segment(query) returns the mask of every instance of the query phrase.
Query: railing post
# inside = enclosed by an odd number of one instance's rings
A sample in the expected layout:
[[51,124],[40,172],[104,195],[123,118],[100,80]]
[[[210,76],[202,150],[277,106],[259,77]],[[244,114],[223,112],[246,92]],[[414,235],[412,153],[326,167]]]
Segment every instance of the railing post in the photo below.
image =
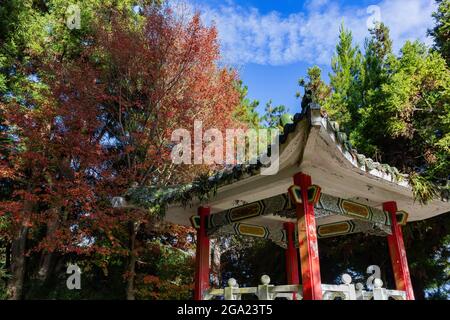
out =
[[234,278],[230,278],[228,281],[228,287],[225,287],[224,290],[224,299],[227,300],[240,300],[240,294],[236,294],[234,293],[234,289],[239,288],[239,287],[236,280]]
[[398,224],[396,215],[397,211],[397,207],[396,202],[393,201],[389,202],[383,203],[383,209],[390,213],[392,235],[387,235],[390,256],[397,290],[405,291],[406,293],[407,300],[414,300],[414,294],[412,285],[410,275],[406,253],[401,226]]
[[388,300],[386,292],[386,289],[382,288],[383,283],[382,280],[377,278],[376,280],[375,278],[373,285],[374,285],[373,290],[373,300]]
[[343,274],[341,278],[343,283],[347,288],[347,293],[346,297],[349,298],[346,300],[357,300],[356,295],[355,285],[353,283],[352,285],[352,280],[351,276],[347,274]]
[[263,275],[261,278],[261,282],[262,284],[258,286],[257,295],[259,300],[274,300],[274,296],[273,295],[270,291],[270,288],[274,286],[272,285],[270,285],[270,277],[266,275]]
[[195,283],[194,294],[194,300],[203,300],[205,291],[209,288],[210,284],[209,277],[210,241],[206,231],[207,225],[207,219],[210,213],[210,207],[199,207],[198,212],[200,219],[200,227],[197,231],[196,261]]
[[356,283],[355,288],[355,300],[364,300],[364,285],[361,283]]

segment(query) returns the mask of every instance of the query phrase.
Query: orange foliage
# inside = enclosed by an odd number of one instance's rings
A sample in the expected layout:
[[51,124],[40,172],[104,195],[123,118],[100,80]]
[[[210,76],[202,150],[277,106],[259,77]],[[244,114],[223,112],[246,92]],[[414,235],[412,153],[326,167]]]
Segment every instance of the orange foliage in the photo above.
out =
[[[10,216],[11,228],[5,231],[10,239],[15,237],[18,229],[26,225],[35,230],[45,226],[48,232],[44,238],[36,238],[39,233],[29,233],[38,244],[35,250],[70,252],[87,255],[98,253],[105,255],[127,252],[126,235],[122,230],[125,221],[147,222],[147,212],[124,210],[113,210],[110,205],[110,197],[123,194],[132,184],[165,186],[185,181],[206,168],[176,167],[170,163],[171,131],[177,128],[192,130],[194,120],[202,120],[204,128],[213,127],[223,131],[228,127],[243,126],[233,121],[232,114],[239,102],[239,94],[235,87],[236,73],[216,66],[219,55],[216,30],[202,25],[197,14],[189,22],[178,18],[168,10],[150,9],[146,14],[142,27],[131,26],[119,13],[113,17],[111,26],[95,25],[95,37],[87,40],[81,55],[76,61],[53,61],[47,65],[41,78],[50,88],[42,93],[44,98],[28,101],[26,105],[12,102],[1,107],[18,143],[10,147],[8,161],[0,166],[0,176],[13,179],[15,192],[11,200],[0,202],[0,215]],[[172,232],[180,232],[181,246],[187,245],[186,235],[190,230],[180,230],[173,227]]]

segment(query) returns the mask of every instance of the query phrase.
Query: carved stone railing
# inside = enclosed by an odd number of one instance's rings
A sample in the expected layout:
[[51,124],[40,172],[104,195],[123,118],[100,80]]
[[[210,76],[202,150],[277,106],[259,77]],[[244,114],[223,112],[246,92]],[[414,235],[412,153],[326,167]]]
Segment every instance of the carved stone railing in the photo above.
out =
[[261,278],[261,284],[257,287],[239,288],[236,280],[232,278],[228,280],[228,286],[223,289],[210,289],[205,296],[205,300],[210,300],[216,297],[224,297],[225,300],[241,300],[242,295],[247,294],[255,295],[260,300],[274,300],[277,298],[284,298],[291,300],[295,298],[300,300],[302,297],[302,285],[284,285],[276,286],[270,284],[270,277],[264,274]]
[[373,283],[373,287],[372,291],[364,291],[361,283],[356,284],[356,296],[357,300],[391,300],[389,299],[398,300],[406,300],[406,292],[397,290],[390,290],[382,287],[383,283],[381,279],[375,279]]
[[351,283],[352,281],[351,277],[347,274],[343,274],[341,278],[342,284],[338,285],[334,285],[322,284],[322,288],[323,300],[356,300],[356,294],[355,285]]
[[[302,285],[284,285],[276,286],[270,284],[270,277],[264,274],[261,278],[261,284],[257,287],[240,288],[236,280],[232,278],[228,280],[228,286],[222,289],[210,289],[205,295],[204,299],[209,300],[221,297],[226,300],[241,300],[242,295],[254,295],[260,300],[274,300],[277,298],[284,298],[290,300],[302,300]],[[343,284],[335,285],[322,284],[323,300],[387,300],[391,299],[400,300],[406,300],[406,294],[404,291],[390,290],[382,288],[383,282],[379,279],[375,279],[373,283],[373,289],[370,291],[363,290],[364,286],[362,283],[353,284],[350,275],[344,274],[341,279]]]

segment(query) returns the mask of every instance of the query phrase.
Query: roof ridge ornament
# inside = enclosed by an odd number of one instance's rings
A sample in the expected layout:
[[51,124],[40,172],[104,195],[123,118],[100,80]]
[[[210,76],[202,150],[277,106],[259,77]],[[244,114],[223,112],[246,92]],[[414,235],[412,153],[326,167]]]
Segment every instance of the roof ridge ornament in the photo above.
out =
[[321,107],[320,105],[314,102],[310,102],[312,103],[309,103],[305,111],[309,119],[311,126],[318,127],[324,125],[323,120],[324,122],[324,118],[322,114]]

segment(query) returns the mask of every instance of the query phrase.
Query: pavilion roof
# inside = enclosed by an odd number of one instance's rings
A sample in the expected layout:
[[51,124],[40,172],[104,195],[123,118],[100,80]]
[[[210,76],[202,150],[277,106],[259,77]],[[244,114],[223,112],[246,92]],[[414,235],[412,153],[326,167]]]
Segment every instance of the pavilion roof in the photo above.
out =
[[[382,188],[382,184],[389,186],[383,196],[394,190],[414,202],[411,188],[408,183],[408,175],[400,173],[398,169],[387,164],[382,164],[357,152],[352,146],[345,133],[341,131],[339,125],[320,112],[320,107],[312,105],[303,112],[296,114],[291,122],[284,125],[283,132],[279,137],[280,153],[283,174],[280,175],[280,179],[286,179],[286,174],[297,172],[301,170],[312,170],[313,184],[317,175],[327,175],[320,172],[317,167],[333,162],[328,169],[340,171],[342,166],[348,169],[342,176],[344,184],[347,178],[349,184],[353,184],[353,179],[366,180],[368,185],[375,181]],[[215,199],[218,191],[225,189],[230,190],[234,185],[236,189],[250,188],[252,182],[243,185],[240,181],[249,181],[260,175],[261,169],[265,166],[258,160],[256,164],[245,164],[226,167],[210,176],[200,176],[189,184],[164,188],[144,187],[131,188],[124,197],[128,206],[149,207],[168,204],[177,210],[184,206],[184,211],[195,213],[194,208],[186,208],[190,205],[194,206],[203,203],[209,203]],[[434,200],[433,216],[450,210],[450,206],[445,201]],[[239,204],[239,198],[234,202],[221,203],[213,212],[228,209]],[[251,201],[263,199],[274,195],[263,191],[257,198],[251,197]],[[180,221],[181,215],[186,218],[186,214],[175,214],[174,222],[185,224]],[[316,154],[321,153],[324,149],[331,149],[327,154],[323,153],[320,160],[316,161]],[[309,133],[310,128],[315,128],[314,134]],[[327,184],[327,179],[321,179],[322,184]],[[333,186],[330,191],[335,191],[337,186]],[[348,189],[345,195],[352,195]],[[369,203],[374,203],[369,197],[367,199]],[[282,193],[279,191],[274,191],[275,195]],[[421,216],[416,219],[421,219],[429,216]],[[414,209],[414,203],[409,206]],[[330,156],[330,162],[326,158]],[[338,192],[337,196],[343,196]],[[244,199],[241,203],[247,203]],[[354,173],[346,172],[350,170]],[[313,144],[310,140],[314,140]]]

